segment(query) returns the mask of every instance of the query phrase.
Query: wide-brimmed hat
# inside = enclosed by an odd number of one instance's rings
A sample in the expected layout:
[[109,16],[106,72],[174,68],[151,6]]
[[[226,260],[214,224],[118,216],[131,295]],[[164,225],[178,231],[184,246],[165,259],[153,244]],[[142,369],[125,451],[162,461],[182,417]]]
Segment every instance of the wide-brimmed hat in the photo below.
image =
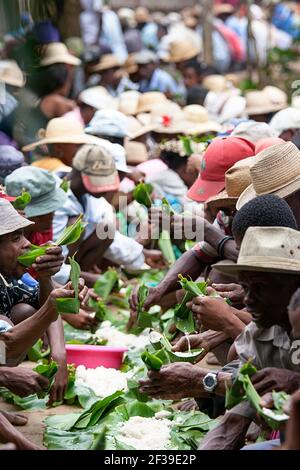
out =
[[134,63],[137,65],[145,65],[151,63],[157,63],[159,60],[158,56],[152,51],[146,49],[139,52],[135,53],[134,53],[132,58]]
[[83,145],[76,154],[73,160],[73,168],[81,172],[82,181],[85,187],[89,192],[96,193],[100,193],[118,190],[120,182],[114,159],[108,150],[101,146],[89,145]]
[[200,47],[198,47],[194,44],[187,40],[179,39],[171,42],[170,47],[168,54],[164,55],[163,60],[170,63],[178,63],[186,61],[191,59],[197,56],[200,52]]
[[100,62],[96,65],[91,67],[90,70],[93,72],[100,72],[102,71],[111,69],[121,67],[122,63],[116,55],[112,54],[106,54],[101,57]]
[[130,140],[134,140],[154,130],[158,125],[154,123],[146,125],[143,125],[138,119],[133,116],[127,116],[128,127],[128,136]]
[[139,114],[137,117],[142,124],[146,126],[151,125],[155,125],[154,132],[162,134],[183,134],[185,127],[183,124],[185,120],[185,116],[182,110],[179,105],[171,101],[167,100],[164,103],[155,105],[152,109],[150,113]]
[[[225,174],[225,190],[213,197],[208,199],[206,202],[207,206],[211,209],[225,208],[235,206],[237,201],[239,197],[242,193],[251,183],[250,166],[244,163],[244,159],[234,164]],[[250,158],[245,160],[253,159],[255,157],[249,157]]]
[[255,143],[260,140],[266,138],[271,138],[276,137],[275,133],[271,127],[267,123],[252,121],[254,120],[247,120],[249,121],[242,122],[237,125],[232,132],[231,135],[232,136],[243,138]]
[[129,90],[131,91],[126,91],[122,93],[119,97],[118,102],[118,110],[124,114],[129,116],[133,116],[137,114],[138,112],[139,101],[141,94],[141,93],[135,90]]
[[184,127],[184,133],[189,134],[201,134],[209,132],[218,132],[221,130],[221,126],[217,123],[215,121],[211,120],[207,111],[203,106],[194,104],[195,105],[189,105],[184,107],[183,110],[184,116],[186,123],[183,127]]
[[225,188],[225,173],[230,168],[238,161],[254,155],[254,144],[246,140],[235,137],[226,137],[228,138],[214,139],[205,152],[202,159],[200,173],[197,179],[188,191],[187,196],[192,199],[198,202],[204,202],[209,198],[216,195]]
[[269,113],[278,111],[282,109],[287,107],[287,97],[286,93],[276,87],[268,86],[260,91],[250,91],[246,93],[246,113],[249,115],[256,115]]
[[284,227],[249,227],[246,232],[240,248],[238,259],[236,265],[231,265],[219,263],[213,267],[219,271],[230,274],[237,273],[241,271],[247,271],[268,272],[292,274],[300,274],[300,232],[290,228]]
[[99,143],[98,138],[87,134],[84,131],[84,127],[75,119],[71,117],[52,118],[48,123],[46,129],[40,129],[38,133],[39,140],[23,147],[22,150],[26,152],[30,151],[39,146],[48,144],[59,143],[84,144],[95,144]]
[[32,217],[41,216],[55,211],[59,208],[63,206],[67,199],[66,192],[59,187],[57,187],[57,180],[50,172],[36,167],[28,166],[26,167],[20,168],[11,173],[5,180],[6,190],[9,195],[16,196],[21,195],[23,190],[27,191],[31,196],[31,200],[24,210],[27,217]]
[[257,155],[264,150],[274,145],[282,144],[286,142],[284,140],[279,138],[280,137],[267,137],[269,138],[264,138],[257,141],[255,145],[255,155]]
[[238,210],[249,201],[260,195],[270,194],[274,194],[280,197],[284,198],[300,190],[300,152],[296,146],[290,141],[285,143],[271,146],[256,155],[257,161],[250,169],[252,181],[252,184],[246,188],[239,198],[236,206]]
[[128,135],[128,123],[127,118],[124,114],[119,111],[112,109],[103,109],[97,111],[88,125],[85,130],[86,134],[91,134],[97,136],[106,136],[123,138]]
[[1,220],[0,229],[0,236],[17,231],[18,230],[23,229],[34,223],[23,217],[17,212],[9,201],[3,198],[0,198],[0,216]]
[[210,91],[217,93],[220,93],[224,91],[228,88],[228,83],[226,79],[223,75],[215,74],[210,74],[212,75],[208,75],[204,78],[202,83],[203,87]]
[[3,82],[8,85],[14,86],[20,88],[24,86],[25,84],[25,77],[22,71],[14,60],[1,60],[0,63],[0,82]]
[[288,129],[300,129],[300,110],[292,107],[287,108],[283,109],[276,113],[273,117],[270,122],[270,126],[276,134],[278,136]]
[[118,108],[118,101],[110,95],[104,87],[100,86],[94,86],[96,87],[91,87],[81,91],[78,97],[79,101],[80,101],[98,110],[107,108],[114,109]]
[[166,97],[163,93],[159,92],[147,92],[140,95],[138,105],[137,114],[151,112],[153,108],[154,107],[159,104],[166,104],[168,101]]
[[151,16],[149,10],[145,7],[140,6],[135,9],[135,20],[138,24],[143,23],[147,23],[151,20]]
[[137,165],[144,162],[148,160],[148,155],[146,146],[143,143],[139,142],[130,141],[127,139],[125,139],[125,148],[127,163],[133,165]]
[[65,44],[58,42],[54,42],[45,46],[43,52],[43,57],[40,62],[40,66],[48,66],[53,64],[62,63],[76,66],[81,64],[81,60],[76,57],[69,52]]

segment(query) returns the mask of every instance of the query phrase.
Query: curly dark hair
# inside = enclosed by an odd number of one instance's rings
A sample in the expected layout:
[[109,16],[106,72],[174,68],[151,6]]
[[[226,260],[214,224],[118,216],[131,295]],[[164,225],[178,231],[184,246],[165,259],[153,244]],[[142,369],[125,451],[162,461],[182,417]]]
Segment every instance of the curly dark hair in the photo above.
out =
[[265,195],[261,196],[258,196],[247,203],[241,208],[233,218],[232,227],[232,232],[235,237],[237,236],[243,238],[247,229],[250,227],[259,226],[263,226],[286,227],[298,230],[297,222],[291,209],[285,200],[275,195]]

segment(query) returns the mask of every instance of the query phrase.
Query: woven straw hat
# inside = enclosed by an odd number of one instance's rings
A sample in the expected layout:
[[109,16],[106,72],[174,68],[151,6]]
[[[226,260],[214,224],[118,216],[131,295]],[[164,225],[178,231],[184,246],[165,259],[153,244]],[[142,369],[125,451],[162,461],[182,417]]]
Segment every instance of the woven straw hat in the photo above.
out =
[[290,274],[300,274],[300,232],[287,227],[249,227],[242,242],[237,263],[236,265],[223,264],[221,262],[214,266],[219,271],[233,274],[241,271],[275,272]]
[[151,113],[146,114],[139,114],[138,117],[139,121],[145,126],[151,125],[155,125],[154,131],[157,133],[170,134],[178,134],[183,133],[183,123],[185,122],[185,118],[184,114],[179,105],[166,99],[165,103],[155,105],[152,109]]
[[139,142],[137,142],[129,141],[129,139],[125,139],[125,146],[124,144],[126,155],[126,159],[128,164],[136,165],[144,162],[148,160],[148,155],[146,147],[143,143]]
[[154,130],[157,126],[157,124],[153,123],[147,124],[149,125],[144,125],[137,119],[133,116],[129,116],[127,117],[128,125],[128,136],[130,140],[133,140]]
[[250,160],[255,162],[255,157],[250,157],[247,159],[239,161],[225,173],[225,190],[221,192],[215,196],[207,200],[206,203],[210,209],[225,208],[230,207],[235,205],[239,197],[243,192],[252,182],[250,172],[250,167],[245,160]]
[[93,72],[98,72],[115,68],[121,67],[122,64],[116,55],[112,54],[106,54],[101,57],[101,58],[100,62],[96,65],[89,69]]
[[69,117],[52,118],[48,123],[46,129],[40,129],[38,133],[40,140],[25,146],[21,149],[26,152],[33,150],[35,147],[47,144],[56,143],[88,144],[98,144],[100,143],[98,138],[84,133],[84,128],[76,119]]
[[53,64],[62,63],[68,64],[76,66],[81,64],[81,60],[74,56],[75,55],[70,54],[65,44],[58,42],[54,42],[45,46],[43,57],[40,63],[43,66],[48,66]]
[[141,95],[142,94],[137,91],[133,90],[129,91],[126,91],[122,93],[119,97],[119,101],[118,108],[121,113],[128,115],[136,115],[138,111],[138,107],[139,101]]
[[248,115],[255,115],[262,114],[279,111],[287,106],[287,97],[285,93],[281,90],[275,87],[269,86],[260,91],[249,91],[246,95],[246,111]]
[[99,110],[107,108],[114,109],[118,108],[118,101],[110,95],[104,87],[100,86],[96,86],[94,87],[90,87],[84,90],[79,94],[78,99],[82,102],[90,106]]
[[210,91],[214,91],[212,92],[219,93],[225,91],[227,88],[227,82],[224,76],[216,74],[211,74],[213,75],[207,75],[203,80],[203,87]]
[[1,60],[0,63],[0,82],[4,82],[5,84],[21,88],[25,85],[25,78],[22,71],[14,60]]
[[283,144],[274,145],[264,150],[256,155],[256,162],[250,169],[252,184],[248,186],[239,198],[236,206],[238,210],[245,204],[257,196],[268,194],[274,194],[280,197],[284,198],[300,190],[300,152],[296,146],[291,142],[287,142]]
[[197,56],[200,52],[200,48],[193,44],[189,41],[185,40],[175,40],[170,44],[170,48],[169,52],[166,56],[162,57],[165,62],[176,63],[183,62],[193,58]]
[[184,107],[183,111],[186,122],[186,126],[184,132],[188,134],[200,134],[208,132],[218,132],[221,130],[221,126],[217,123],[209,119],[209,115],[207,111],[203,106],[194,104],[195,105],[189,105]]
[[34,223],[28,220],[23,217],[17,212],[9,201],[3,198],[0,198],[0,216],[1,220],[0,231],[0,236],[22,229],[28,226]]
[[163,93],[159,92],[147,92],[140,95],[138,105],[137,114],[151,112],[153,108],[157,105],[164,104],[166,104],[168,101],[166,97]]

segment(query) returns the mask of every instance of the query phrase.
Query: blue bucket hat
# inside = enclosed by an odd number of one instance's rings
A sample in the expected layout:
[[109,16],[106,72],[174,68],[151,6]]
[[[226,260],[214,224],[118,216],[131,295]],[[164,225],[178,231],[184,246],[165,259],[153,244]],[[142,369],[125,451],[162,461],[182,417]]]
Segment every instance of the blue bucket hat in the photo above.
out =
[[24,190],[31,194],[31,202],[26,206],[25,211],[26,217],[34,217],[44,215],[55,211],[59,208],[63,206],[67,199],[67,194],[58,186],[59,182],[51,173],[46,170],[31,166],[20,168],[10,174],[5,180],[6,193],[12,196],[19,196]]

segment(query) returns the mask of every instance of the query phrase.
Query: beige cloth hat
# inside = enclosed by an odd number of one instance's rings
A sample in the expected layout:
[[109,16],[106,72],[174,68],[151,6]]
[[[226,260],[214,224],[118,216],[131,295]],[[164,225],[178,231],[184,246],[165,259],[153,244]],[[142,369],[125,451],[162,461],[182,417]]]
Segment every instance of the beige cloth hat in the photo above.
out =
[[0,236],[22,229],[34,223],[23,217],[17,212],[9,201],[0,197],[0,217],[1,221],[0,230]]
[[22,71],[19,67],[16,61],[12,60],[1,60],[0,63],[0,82],[4,82],[5,84],[21,88],[25,85],[25,77]]
[[153,123],[152,124],[144,125],[136,118],[133,116],[129,116],[127,117],[128,125],[128,136],[130,140],[133,140],[154,130],[157,126],[157,124]]
[[240,271],[276,272],[290,274],[300,274],[300,232],[287,227],[250,227],[246,232],[240,248],[239,256],[236,265],[230,265],[219,263],[213,266],[218,270],[225,273],[237,273]]
[[168,54],[164,55],[163,59],[165,62],[176,63],[186,61],[195,57],[200,53],[200,47],[198,47],[194,44],[191,44],[190,41],[184,40],[174,40],[170,45],[170,49]]
[[249,91],[246,95],[246,113],[249,115],[255,115],[268,113],[275,112],[287,107],[287,95],[281,90],[275,87],[271,86],[266,86],[263,90],[259,91]]
[[256,162],[250,169],[252,184],[246,188],[239,198],[236,206],[238,210],[249,201],[259,195],[274,194],[280,197],[284,198],[300,190],[300,152],[296,146],[290,142],[271,146],[262,151],[255,156]]
[[203,87],[210,91],[212,91],[216,93],[224,92],[227,88],[227,83],[226,79],[223,75],[213,74],[212,75],[208,75],[204,78],[202,83]]
[[111,69],[113,68],[117,68],[122,66],[122,64],[116,55],[112,54],[106,54],[101,57],[101,58],[100,62],[96,65],[89,69],[93,72],[98,72]]
[[68,64],[76,66],[81,64],[81,60],[76,57],[69,52],[65,44],[59,42],[55,42],[47,45],[45,47],[43,55],[43,58],[40,63],[43,66],[48,66],[53,64],[62,63]]
[[137,116],[140,122],[145,126],[151,125],[155,125],[154,131],[157,133],[170,134],[178,134],[183,133],[183,123],[185,120],[184,114],[179,105],[169,100],[165,100],[165,103],[159,104],[152,107],[151,113],[140,114]]
[[[215,196],[207,200],[206,203],[208,207],[212,209],[230,207],[235,205],[239,197],[247,187],[251,184],[252,180],[251,181],[250,166],[242,160],[238,162],[225,173],[225,190],[221,192]],[[251,160],[255,163],[255,159],[252,157],[248,157],[250,158],[244,160]]]
[[186,122],[184,133],[189,134],[200,134],[208,132],[218,132],[221,130],[221,126],[217,123],[211,120],[207,111],[203,106],[194,104],[195,105],[189,105],[184,107],[183,111]]
[[144,162],[148,160],[148,155],[146,146],[142,143],[140,142],[136,142],[130,141],[127,137],[125,140],[125,144],[124,144],[126,155],[126,159],[128,164],[136,165]]
[[35,147],[47,144],[58,143],[87,144],[101,144],[101,140],[94,136],[89,135],[84,133],[84,127],[75,119],[71,117],[62,117],[58,118],[54,118],[49,121],[46,129],[40,129],[38,133],[40,140],[25,146],[21,149],[26,152],[33,150]]
[[140,92],[133,90],[129,90],[131,91],[126,91],[122,93],[119,97],[118,104],[118,110],[121,112],[126,115],[135,115],[138,113],[138,109],[139,101],[141,94]]
[[166,97],[163,93],[159,92],[147,92],[140,95],[138,105],[137,114],[151,112],[153,108],[157,105],[164,104],[166,104],[168,101]]
[[110,95],[104,87],[100,86],[96,86],[94,87],[90,87],[80,92],[78,99],[82,102],[86,104],[99,110],[107,108],[117,109],[118,105],[118,101]]

